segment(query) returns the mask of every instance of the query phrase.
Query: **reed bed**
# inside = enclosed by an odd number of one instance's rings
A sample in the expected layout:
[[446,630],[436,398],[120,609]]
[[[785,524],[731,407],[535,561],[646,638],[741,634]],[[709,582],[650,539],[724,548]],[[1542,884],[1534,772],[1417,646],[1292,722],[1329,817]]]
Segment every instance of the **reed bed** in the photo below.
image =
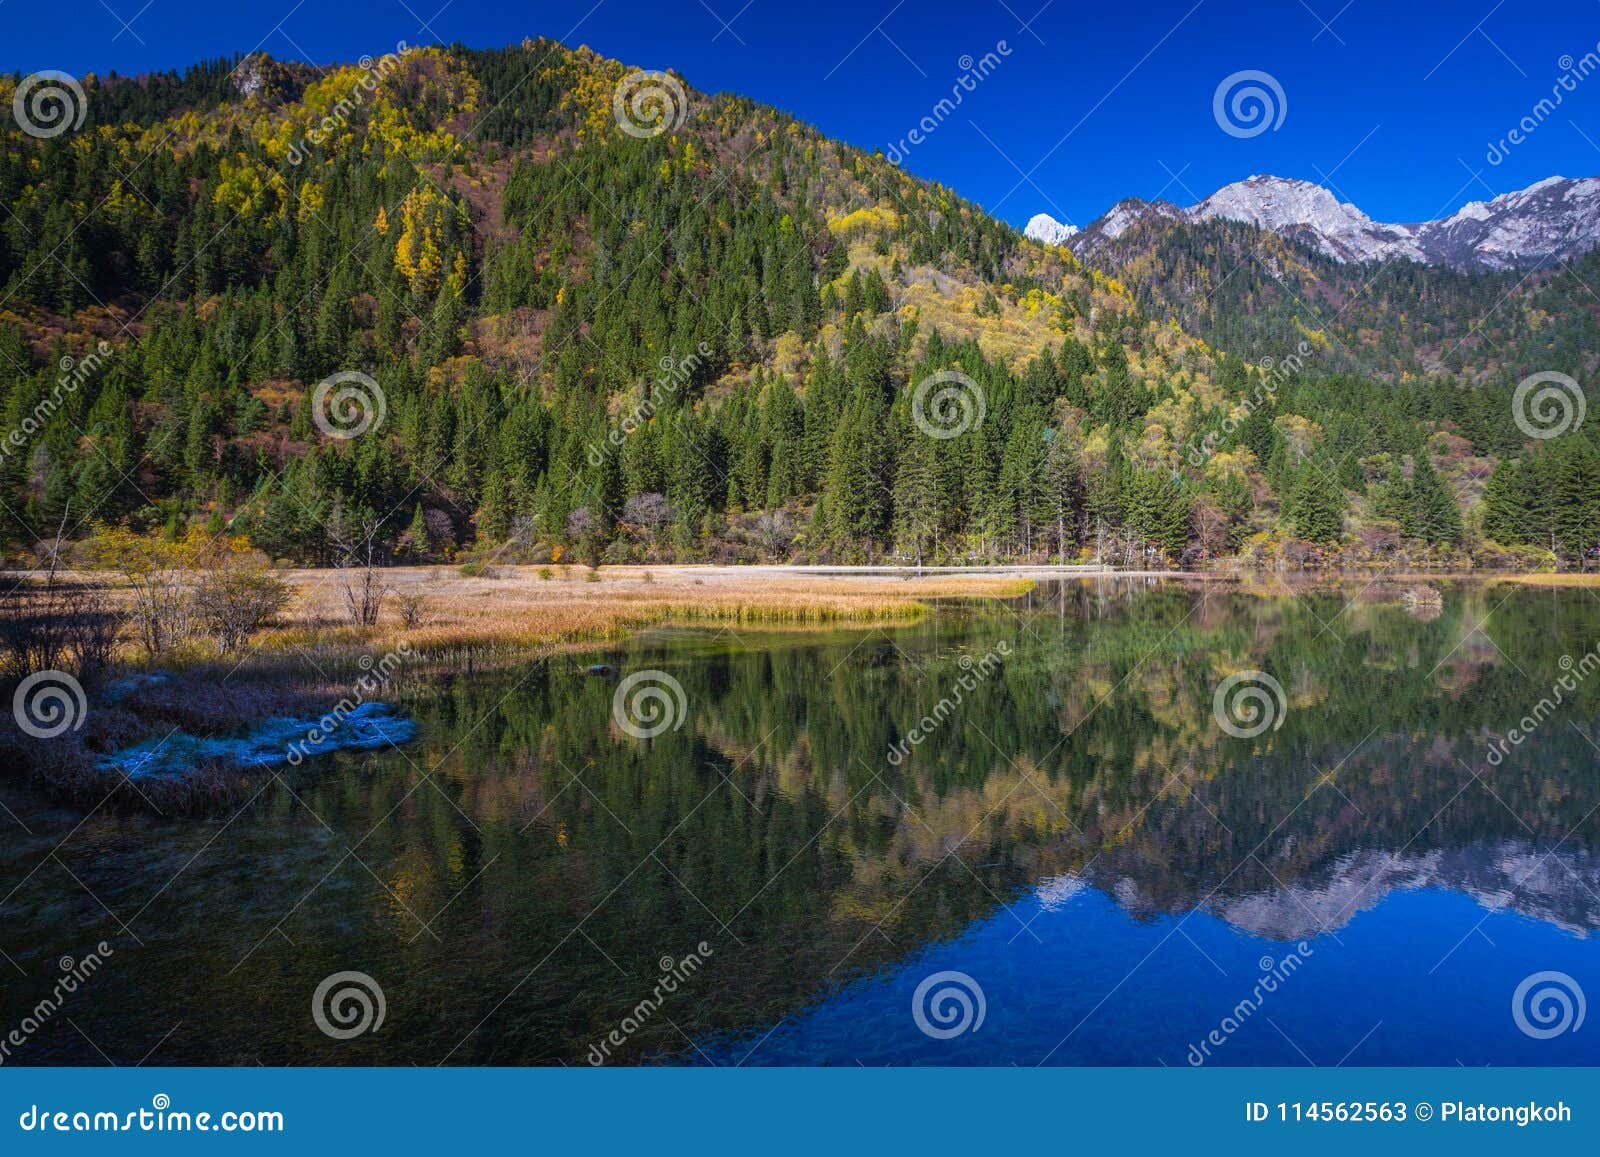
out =
[[1600,573],[1528,573],[1530,574],[1498,575],[1493,577],[1492,582],[1541,587],[1586,588],[1600,587]]
[[384,573],[391,609],[410,599],[420,613],[414,626],[400,623],[398,609],[387,610],[377,627],[366,633],[335,626],[342,598],[340,577],[321,571],[292,572],[288,577],[299,595],[282,628],[263,637],[267,647],[318,654],[331,647],[358,645],[365,636],[405,643],[414,653],[433,659],[470,650],[482,657],[522,650],[573,647],[614,640],[640,629],[663,625],[739,625],[800,628],[886,625],[913,621],[929,613],[931,598],[1016,598],[1032,588],[1030,580],[993,576],[941,576],[905,579],[895,577],[647,570],[636,568],[605,569],[594,580],[587,568],[516,567],[471,577],[435,568],[399,568]]
[[[198,638],[157,656],[144,655],[126,636],[109,670],[89,683],[87,726],[48,744],[28,737],[9,718],[0,718],[0,761],[69,802],[172,814],[206,814],[250,798],[279,772],[206,762],[181,778],[116,779],[98,766],[99,759],[136,743],[172,735],[227,736],[272,718],[317,718],[342,701],[403,700],[427,685],[616,640],[636,630],[663,625],[724,625],[796,630],[909,623],[929,613],[931,599],[1016,597],[1032,587],[1028,579],[959,575],[913,578],[684,569],[516,567],[467,575],[439,568],[399,568],[381,572],[386,595],[380,620],[370,627],[350,626],[343,588],[360,577],[347,571],[294,571],[283,574],[296,593],[292,605],[239,652],[222,656]],[[113,604],[126,599],[127,591],[97,586]]]

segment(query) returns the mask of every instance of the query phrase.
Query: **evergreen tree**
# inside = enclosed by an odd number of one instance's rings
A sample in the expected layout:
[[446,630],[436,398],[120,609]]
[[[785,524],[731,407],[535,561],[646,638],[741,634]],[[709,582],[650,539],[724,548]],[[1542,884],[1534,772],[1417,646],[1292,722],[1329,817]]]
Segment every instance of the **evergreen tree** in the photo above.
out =
[[1300,469],[1293,496],[1293,521],[1296,535],[1306,541],[1328,545],[1336,544],[1342,538],[1345,497],[1337,479],[1328,474],[1315,463],[1308,462]]
[[1425,448],[1417,454],[1410,489],[1408,518],[1404,525],[1408,533],[1433,545],[1453,544],[1461,538],[1462,528],[1460,513],[1453,496],[1439,477]]
[[894,526],[896,539],[902,550],[908,554],[919,568],[923,565],[925,555],[936,543],[939,529],[940,501],[935,443],[917,431],[908,431],[902,415],[894,490]]
[[415,507],[413,516],[407,532],[410,553],[413,560],[419,562],[427,560],[432,550],[423,509],[420,503]]
[[1042,481],[1045,516],[1054,524],[1058,562],[1065,566],[1068,547],[1075,544],[1079,517],[1083,501],[1081,469],[1077,449],[1063,427],[1046,431],[1048,438]]

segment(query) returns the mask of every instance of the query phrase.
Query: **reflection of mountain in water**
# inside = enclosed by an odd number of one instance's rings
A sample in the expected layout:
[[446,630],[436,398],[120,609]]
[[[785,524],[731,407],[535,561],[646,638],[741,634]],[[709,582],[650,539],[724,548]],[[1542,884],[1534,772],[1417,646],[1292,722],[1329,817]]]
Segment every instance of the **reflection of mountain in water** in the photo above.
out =
[[[1435,888],[1466,894],[1491,912],[1508,911],[1584,936],[1600,926],[1600,857],[1584,849],[1542,850],[1527,842],[1511,841],[1407,854],[1363,848],[1342,856],[1326,869],[1295,882],[1242,895],[1215,895],[1196,899],[1197,906],[1240,930],[1272,939],[1297,940],[1340,930],[1359,913],[1379,906],[1391,892]],[[1159,901],[1138,874],[1106,858],[1080,877],[1060,876],[1042,881],[1034,895],[1050,912],[1064,908],[1082,887],[1091,884],[1111,896],[1134,916],[1174,915],[1172,903]]]
[[[1006,606],[956,604],[892,631],[776,635],[661,632],[598,655],[619,672],[668,671],[690,704],[682,726],[640,742],[615,725],[614,684],[564,659],[406,690],[421,752],[332,757],[236,820],[223,840],[208,826],[66,816],[6,795],[29,831],[0,840],[0,949],[44,981],[46,959],[97,937],[108,911],[144,907],[140,968],[119,970],[39,1057],[82,1064],[98,1059],[85,1037],[112,1056],[143,1057],[157,1040],[168,1063],[346,1063],[341,1043],[306,1031],[305,994],[350,961],[396,961],[382,979],[407,1031],[365,1037],[366,1058],[387,1063],[573,1063],[630,1013],[663,954],[707,941],[715,969],[629,1039],[627,1062],[683,1053],[688,1039],[770,1025],[856,977],[881,975],[982,923],[1025,893],[1075,919],[1101,889],[1133,914],[1213,912],[1237,935],[1295,939],[1344,926],[1397,891],[1446,890],[1574,932],[1600,927],[1599,676],[1499,764],[1486,763],[1487,742],[1526,715],[1562,664],[1600,639],[1600,604],[1581,592],[1488,597],[1483,587],[1442,586],[1443,613],[1423,623],[1377,587],[1283,596],[1282,589],[1098,580],[1048,585]],[[1216,719],[1215,690],[1231,673],[1267,672],[1283,687],[1284,714],[1252,739],[1228,734]],[[1121,919],[1083,929],[1112,983],[1138,960]],[[67,891],[35,866],[71,834],[62,858],[85,887]],[[993,676],[961,684],[971,658],[1010,646]],[[43,990],[0,989],[0,1010],[33,1008]],[[419,761],[435,787],[416,790]]]

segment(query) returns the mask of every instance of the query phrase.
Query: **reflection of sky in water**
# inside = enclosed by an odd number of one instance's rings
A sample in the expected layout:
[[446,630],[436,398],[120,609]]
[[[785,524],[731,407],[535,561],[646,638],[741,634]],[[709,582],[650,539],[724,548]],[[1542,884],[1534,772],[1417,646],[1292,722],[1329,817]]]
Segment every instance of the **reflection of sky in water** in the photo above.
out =
[[[1276,971],[1298,945],[1241,932],[1208,913],[1138,920],[1098,889],[1055,880],[948,942],[917,953],[886,974],[849,984],[812,1009],[731,1040],[700,1043],[704,1058],[719,1064],[1172,1065],[1193,1064],[1190,1047],[1205,1041],[1254,992],[1268,961]],[[1280,982],[1201,1063],[1233,1065],[1592,1065],[1600,1062],[1600,1026],[1591,1024],[1543,1041],[1522,1034],[1512,1016],[1512,993],[1531,971],[1557,970],[1581,979],[1596,976],[1600,944],[1518,915],[1491,912],[1459,894],[1429,888],[1393,893],[1334,933],[1314,938]],[[940,971],[964,972],[982,988],[986,1009],[981,1027],[946,1040],[924,1035],[913,1017],[913,997],[923,978]]]
[[[1562,666],[1600,639],[1600,602],[1588,594],[1447,586],[1440,614],[1419,619],[1390,587],[1284,598],[1280,589],[1220,592],[1179,583],[1066,583],[1005,604],[955,604],[894,630],[650,632],[597,654],[406,686],[396,700],[417,729],[405,748],[312,759],[232,821],[75,813],[0,780],[0,801],[28,826],[0,826],[0,948],[28,972],[0,987],[0,1022],[17,1020],[46,993],[56,959],[118,936],[115,964],[29,1049],[32,1063],[135,1062],[160,1045],[152,1063],[581,1064],[590,1046],[634,1012],[666,957],[712,943],[708,966],[630,1036],[614,1063],[713,1059],[800,1063],[1187,1064],[1187,1054],[1252,994],[1262,960],[1309,940],[1309,959],[1217,1046],[1210,1063],[1564,1064],[1600,1061],[1600,1022],[1546,1042],[1523,1036],[1511,1018],[1511,994],[1530,973],[1566,971],[1600,997],[1600,816],[1599,677],[1495,767],[1484,763],[1488,740],[1527,714]],[[306,1010],[320,980],[348,968],[373,974],[389,999],[384,1032],[337,1043],[315,1029]],[[910,998],[931,974],[969,973],[986,997],[981,1031],[934,1041],[916,1027]],[[614,722],[613,694],[625,677],[654,668],[682,683],[685,725],[639,741]],[[1218,683],[1246,668],[1273,673],[1287,705],[1276,726],[1247,741],[1224,734],[1213,714]],[[898,764],[886,756],[999,641],[1011,649]]]

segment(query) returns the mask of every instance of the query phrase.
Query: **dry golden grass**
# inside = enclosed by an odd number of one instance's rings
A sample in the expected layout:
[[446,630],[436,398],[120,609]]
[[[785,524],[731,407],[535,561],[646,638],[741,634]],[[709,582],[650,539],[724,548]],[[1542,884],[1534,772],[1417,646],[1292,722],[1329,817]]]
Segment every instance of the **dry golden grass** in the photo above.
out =
[[[1031,588],[1031,580],[993,575],[941,575],[909,578],[702,568],[607,567],[595,573],[583,566],[495,567],[493,576],[466,577],[449,568],[396,568],[382,573],[389,591],[380,625],[367,633],[348,627],[342,588],[355,577],[348,572],[311,570],[286,573],[297,594],[295,605],[263,642],[292,646],[358,641],[371,635],[434,654],[460,649],[547,647],[615,638],[639,628],[663,624],[738,624],[803,628],[847,623],[861,625],[907,621],[927,613],[930,598],[1018,597]],[[409,627],[401,621],[401,605],[409,598],[416,599],[421,620]]]
[[1492,582],[1543,587],[1569,587],[1573,588],[1600,587],[1600,574],[1576,573],[1531,573],[1527,574],[1493,575]]

